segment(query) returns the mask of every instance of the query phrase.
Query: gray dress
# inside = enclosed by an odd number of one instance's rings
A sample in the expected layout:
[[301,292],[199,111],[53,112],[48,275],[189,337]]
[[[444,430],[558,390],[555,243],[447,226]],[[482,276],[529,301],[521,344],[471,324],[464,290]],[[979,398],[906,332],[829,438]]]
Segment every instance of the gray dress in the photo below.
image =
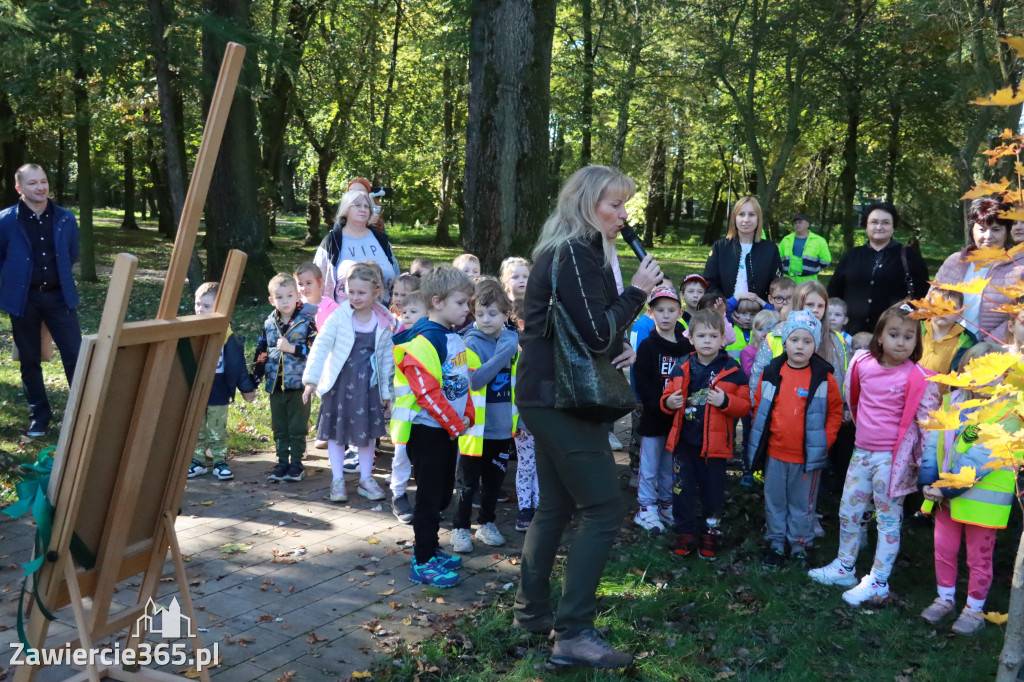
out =
[[323,395],[317,426],[317,439],[322,440],[335,440],[343,445],[364,446],[373,444],[376,439],[386,435],[385,419],[381,403],[374,350],[375,332],[356,332],[354,343],[348,358],[331,390]]

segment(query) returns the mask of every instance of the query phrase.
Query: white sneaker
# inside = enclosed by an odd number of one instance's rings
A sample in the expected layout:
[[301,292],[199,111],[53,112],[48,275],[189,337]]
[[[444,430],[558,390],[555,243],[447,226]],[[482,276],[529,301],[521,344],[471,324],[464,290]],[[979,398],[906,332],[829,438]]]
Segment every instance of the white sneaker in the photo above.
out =
[[330,502],[348,502],[345,480],[343,478],[333,479],[331,487],[330,496]]
[[350,450],[345,453],[343,461],[343,472],[348,473],[354,473],[359,472],[360,468],[359,461],[358,452],[354,450]]
[[385,499],[385,494],[374,479],[371,476],[359,482],[357,490],[358,494],[370,500],[375,501]]
[[613,450],[619,450],[623,449],[623,445],[615,435],[613,432],[608,432],[608,440],[610,445]]
[[634,518],[634,522],[642,528],[655,534],[663,532],[665,528],[660,519],[658,508],[654,505],[649,506],[641,506]]
[[664,506],[659,503],[658,512],[659,518],[665,528],[670,527],[674,525],[674,521],[673,508],[671,504]]
[[828,585],[852,586],[857,584],[854,570],[846,570],[838,557],[832,562],[824,567],[808,570],[808,576],[812,579],[819,583]]
[[497,528],[493,522],[489,522],[480,526],[475,534],[475,538],[484,544],[495,547],[504,545],[507,541]]
[[868,602],[877,603],[885,603],[889,598],[889,589],[888,584],[883,586],[878,584],[873,576],[870,572],[862,578],[858,585],[843,593],[842,597],[844,601],[853,606],[860,606]]
[[472,551],[473,547],[469,529],[464,528],[452,529],[450,544],[454,552],[459,553],[468,553]]

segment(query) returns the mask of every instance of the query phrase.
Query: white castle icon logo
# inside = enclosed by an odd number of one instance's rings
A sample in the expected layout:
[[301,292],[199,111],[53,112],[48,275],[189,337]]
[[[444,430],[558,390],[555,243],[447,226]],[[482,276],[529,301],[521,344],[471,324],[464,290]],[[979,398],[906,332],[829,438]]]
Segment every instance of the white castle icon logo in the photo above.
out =
[[175,597],[166,608],[156,604],[151,597],[147,603],[144,615],[139,618],[136,622],[132,636],[144,638],[146,631],[166,639],[177,639],[183,637],[194,637],[191,619],[181,613],[180,605]]

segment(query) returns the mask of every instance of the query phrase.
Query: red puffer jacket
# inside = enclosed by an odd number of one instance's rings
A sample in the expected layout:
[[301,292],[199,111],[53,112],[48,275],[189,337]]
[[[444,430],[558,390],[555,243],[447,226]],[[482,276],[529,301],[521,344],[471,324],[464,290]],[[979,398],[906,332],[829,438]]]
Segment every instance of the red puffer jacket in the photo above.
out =
[[[729,458],[733,456],[735,420],[749,414],[751,403],[746,378],[735,359],[729,358],[722,369],[712,380],[708,390],[718,387],[725,391],[728,400],[719,408],[706,402],[705,408],[701,456],[707,458]],[[699,362],[696,353],[692,353],[673,368],[661,399],[661,408],[665,413],[674,415],[672,426],[666,442],[666,449],[673,452],[679,439],[685,415],[685,407],[678,410],[672,410],[665,406],[665,400],[676,391],[680,391],[684,396],[688,395],[690,376],[690,363]]]

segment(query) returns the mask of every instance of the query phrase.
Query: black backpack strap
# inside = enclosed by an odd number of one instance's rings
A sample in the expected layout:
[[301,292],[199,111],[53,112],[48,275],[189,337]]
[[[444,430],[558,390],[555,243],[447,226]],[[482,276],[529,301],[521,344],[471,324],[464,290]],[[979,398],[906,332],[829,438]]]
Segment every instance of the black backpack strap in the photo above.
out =
[[901,245],[900,254],[901,261],[905,276],[905,282],[907,297],[909,299],[913,298],[914,294],[913,287],[913,279],[910,273],[907,254],[908,247],[905,245]]

